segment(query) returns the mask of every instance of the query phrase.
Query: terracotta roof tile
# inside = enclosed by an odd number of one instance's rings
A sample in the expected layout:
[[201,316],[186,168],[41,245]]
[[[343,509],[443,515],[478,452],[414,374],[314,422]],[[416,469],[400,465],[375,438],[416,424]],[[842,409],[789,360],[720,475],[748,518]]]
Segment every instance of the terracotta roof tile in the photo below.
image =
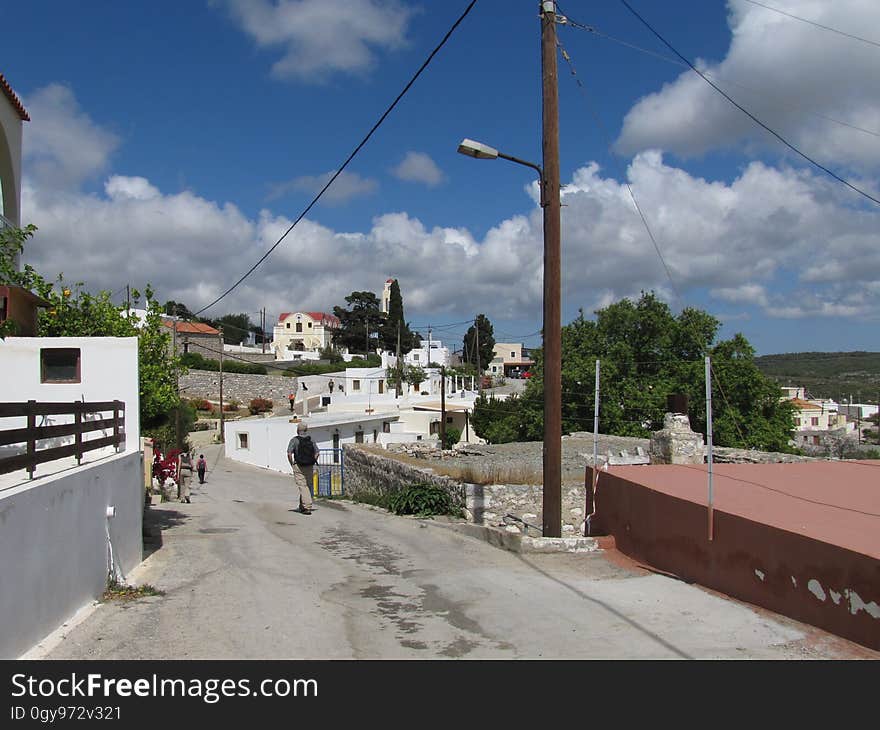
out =
[[162,324],[170,328],[174,327],[178,333],[193,334],[218,335],[220,331],[206,324],[180,321],[173,322],[165,319]]
[[0,87],[12,105],[16,110],[20,118],[24,121],[30,121],[30,118],[23,105],[1,72],[0,75]]

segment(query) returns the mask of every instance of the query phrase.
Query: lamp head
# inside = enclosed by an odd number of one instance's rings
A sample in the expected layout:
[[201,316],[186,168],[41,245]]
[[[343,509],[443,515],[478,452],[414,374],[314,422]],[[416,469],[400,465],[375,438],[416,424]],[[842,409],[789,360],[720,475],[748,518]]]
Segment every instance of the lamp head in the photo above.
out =
[[460,144],[457,151],[462,154],[479,159],[496,159],[499,155],[498,150],[482,143],[466,138]]

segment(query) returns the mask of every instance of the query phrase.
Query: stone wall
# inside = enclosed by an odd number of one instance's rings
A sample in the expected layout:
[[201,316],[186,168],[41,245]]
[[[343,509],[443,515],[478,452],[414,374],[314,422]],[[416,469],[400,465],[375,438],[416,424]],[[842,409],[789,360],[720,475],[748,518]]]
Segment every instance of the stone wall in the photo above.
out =
[[[386,495],[415,482],[430,483],[446,489],[462,507],[467,521],[479,525],[504,528],[532,536],[540,536],[543,522],[542,508],[543,492],[541,485],[484,485],[461,483],[428,467],[417,466],[362,447],[345,445],[345,492],[355,498],[369,494]],[[585,487],[565,485],[562,491],[562,536],[583,535],[585,497]]]
[[[288,397],[296,380],[288,378],[275,376],[230,373],[223,373],[223,389],[224,403],[236,399],[242,406],[246,406],[251,400],[258,397],[272,400],[276,410],[289,410]],[[220,376],[219,372],[192,370],[180,377],[180,387],[182,398],[204,398],[215,401],[219,401],[219,390]]]

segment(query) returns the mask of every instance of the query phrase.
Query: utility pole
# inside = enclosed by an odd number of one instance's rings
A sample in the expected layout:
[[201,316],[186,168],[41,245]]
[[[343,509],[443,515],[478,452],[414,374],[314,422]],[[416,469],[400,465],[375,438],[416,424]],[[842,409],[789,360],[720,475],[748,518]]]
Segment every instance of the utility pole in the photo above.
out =
[[261,336],[262,350],[262,354],[265,354],[265,329],[266,331],[265,322],[265,306],[261,312]]
[[182,444],[181,433],[180,410],[180,395],[178,361],[177,332],[178,321],[176,319],[172,321],[172,346],[174,362],[175,387],[177,399],[175,410],[175,435],[176,441],[175,445],[179,448]]
[[130,303],[130,285],[126,284],[126,304],[127,314],[130,313],[131,304]]
[[445,366],[441,366],[441,416],[440,429],[441,451],[445,448],[446,440],[446,415],[445,392],[445,376],[446,378]]
[[223,339],[223,329],[220,325],[219,332],[219,342],[220,346],[219,363],[219,392],[220,420],[219,418],[220,430],[219,437],[220,443],[224,443],[225,440],[224,429],[223,376],[223,356],[224,352]]
[[541,0],[541,11],[543,154],[543,177],[542,184],[544,235],[544,302],[543,325],[544,355],[544,428],[543,459],[543,537],[561,537],[561,467],[562,461],[561,382],[561,218],[557,65],[556,4],[553,0]]
[[431,361],[431,340],[432,330],[429,324],[428,331],[428,339],[427,358],[427,362],[426,367],[430,367]]

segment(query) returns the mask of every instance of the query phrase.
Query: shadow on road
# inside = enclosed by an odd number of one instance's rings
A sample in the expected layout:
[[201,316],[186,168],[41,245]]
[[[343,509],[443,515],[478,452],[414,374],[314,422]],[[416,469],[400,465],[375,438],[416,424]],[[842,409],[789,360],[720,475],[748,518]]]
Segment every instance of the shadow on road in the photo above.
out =
[[144,560],[163,546],[162,533],[169,528],[183,524],[191,518],[188,514],[172,509],[152,509],[148,506],[144,509],[143,524],[143,558]]

